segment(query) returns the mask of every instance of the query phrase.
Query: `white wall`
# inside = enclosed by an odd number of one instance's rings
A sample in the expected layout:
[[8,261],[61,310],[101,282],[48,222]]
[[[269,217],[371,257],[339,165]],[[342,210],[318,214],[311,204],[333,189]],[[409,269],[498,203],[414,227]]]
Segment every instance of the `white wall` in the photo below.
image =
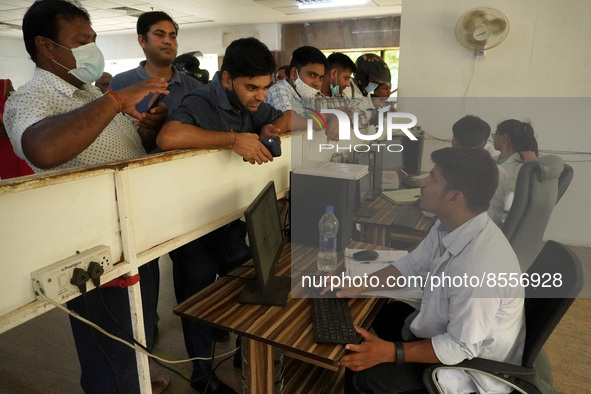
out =
[[33,76],[34,64],[26,51],[22,37],[14,37],[4,36],[0,38],[0,53],[2,54],[0,57],[0,78],[5,79],[10,79],[13,83],[15,89],[17,88],[26,82]]
[[[178,39],[179,43],[178,54],[196,50],[209,54],[216,53],[219,57],[223,55],[228,44],[235,39],[253,36],[265,43],[272,51],[281,49],[281,25],[276,23],[240,25],[190,28],[181,26]],[[25,49],[22,37],[1,36],[0,41],[0,78],[10,78],[16,88],[24,84],[32,77],[34,65]],[[98,34],[97,43],[107,60],[138,58],[144,58],[144,55],[137,41],[137,35],[134,31],[124,33],[108,33]]]
[[[178,41],[179,45],[178,54],[198,50],[203,53],[223,55],[228,44],[235,39],[253,36],[267,45],[270,50],[280,50],[280,39],[281,25],[275,23],[263,24],[188,28],[181,26],[179,32]],[[99,35],[97,39],[97,44],[101,49],[106,59],[119,59],[145,57],[137,41],[137,35],[133,32],[126,33],[107,33]]]
[[[591,2],[584,0],[570,0],[558,2],[553,0],[489,0],[486,4],[469,0],[404,0],[402,14],[399,84],[399,110],[415,113],[421,126],[430,133],[440,138],[451,138],[451,125],[458,119],[467,114],[480,116],[494,127],[501,121],[510,118],[531,120],[542,151],[566,151],[591,152],[591,139],[589,135],[591,95],[591,50],[587,42],[591,34]],[[577,245],[591,246],[591,212],[586,197],[591,193],[591,154],[559,154],[574,167],[575,176],[570,188],[554,210],[545,238]],[[483,5],[502,10],[510,19],[510,31],[504,42],[487,52],[484,58],[476,60],[474,54],[460,45],[455,38],[455,24],[467,10]],[[423,169],[430,168],[430,152],[448,144],[427,140],[423,157]],[[503,99],[520,97],[528,99]]]

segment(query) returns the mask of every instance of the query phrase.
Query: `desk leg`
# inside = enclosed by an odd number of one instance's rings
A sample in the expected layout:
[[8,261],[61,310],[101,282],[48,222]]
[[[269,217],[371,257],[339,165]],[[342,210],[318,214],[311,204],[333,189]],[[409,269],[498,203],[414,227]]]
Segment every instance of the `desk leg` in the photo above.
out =
[[243,365],[243,374],[246,378],[246,382],[242,383],[246,385],[246,393],[252,394],[263,393],[274,393],[273,370],[273,350],[272,346],[259,341],[242,337],[243,353],[244,360]]

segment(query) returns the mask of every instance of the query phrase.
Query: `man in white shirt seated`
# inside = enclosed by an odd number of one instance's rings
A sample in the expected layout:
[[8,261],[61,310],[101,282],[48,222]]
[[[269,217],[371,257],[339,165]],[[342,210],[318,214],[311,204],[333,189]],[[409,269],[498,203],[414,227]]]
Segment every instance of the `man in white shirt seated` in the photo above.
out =
[[[450,147],[433,152],[431,156],[435,165],[422,184],[420,202],[421,209],[434,213],[439,218],[428,235],[414,251],[385,268],[371,275],[381,283],[391,284],[394,278],[416,276],[427,280],[420,309],[407,317],[403,327],[374,326],[377,336],[361,328],[356,328],[363,338],[362,344],[347,344],[348,352],[339,363],[348,368],[345,393],[363,393],[426,392],[422,377],[423,370],[430,364],[440,363],[454,365],[464,360],[478,357],[517,364],[521,364],[525,337],[524,304],[524,291],[522,287],[499,287],[491,278],[520,273],[518,260],[506,238],[485,212],[496,188],[498,172],[495,162],[485,150],[476,148]],[[447,370],[436,375],[444,393],[507,393],[512,390],[509,386],[477,373],[454,370]],[[343,289],[336,294],[340,297],[353,297],[372,287],[352,288]],[[383,308],[377,317],[383,321],[387,320],[388,308]],[[388,336],[401,338],[384,340]],[[477,281],[485,280],[481,287]],[[450,278],[447,282],[437,279]],[[374,279],[366,283],[377,283]],[[390,316],[395,320],[400,316]]]
[[[452,146],[456,147],[458,146],[474,148],[485,148],[489,137],[491,133],[491,129],[488,123],[478,117],[471,115],[467,115],[455,123],[452,127],[453,136],[452,141]],[[498,165],[499,177],[498,185],[487,212],[490,217],[500,228],[502,221],[505,204],[509,194],[508,185],[508,176],[506,170]]]

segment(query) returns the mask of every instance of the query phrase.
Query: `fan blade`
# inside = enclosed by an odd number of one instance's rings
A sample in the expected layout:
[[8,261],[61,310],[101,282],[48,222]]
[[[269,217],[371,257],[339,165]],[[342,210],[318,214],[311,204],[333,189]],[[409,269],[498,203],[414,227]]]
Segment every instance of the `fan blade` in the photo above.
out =
[[489,21],[487,25],[492,34],[497,34],[505,30],[507,26],[507,22],[503,19],[497,18],[490,21]]
[[475,10],[466,15],[463,20],[463,27],[468,31],[473,31],[484,23],[486,22],[486,14],[479,10]]

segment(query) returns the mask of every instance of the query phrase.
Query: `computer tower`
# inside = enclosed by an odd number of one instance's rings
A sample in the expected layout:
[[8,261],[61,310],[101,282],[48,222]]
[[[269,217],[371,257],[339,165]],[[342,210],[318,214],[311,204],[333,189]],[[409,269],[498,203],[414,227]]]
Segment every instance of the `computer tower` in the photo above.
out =
[[404,135],[402,139],[402,144],[404,148],[403,153],[403,168],[406,173],[411,174],[419,174],[421,167],[424,139],[424,132],[420,128],[416,129],[414,127],[411,131],[413,135],[418,139],[414,141]]
[[[382,194],[382,175],[385,152],[384,145],[379,148],[374,144],[367,152],[354,152],[354,163],[359,164],[368,165],[369,177],[368,176],[369,186],[369,191],[366,195],[356,196],[362,200],[365,199],[373,200]],[[376,141],[376,144],[385,144],[385,141]]]
[[334,205],[334,212],[339,222],[339,229],[337,235],[337,251],[343,251],[352,238],[353,218],[355,207],[357,182],[353,180],[290,173],[291,189],[290,212],[291,234],[291,242],[318,247],[319,239],[318,223],[325,211],[327,205]]

